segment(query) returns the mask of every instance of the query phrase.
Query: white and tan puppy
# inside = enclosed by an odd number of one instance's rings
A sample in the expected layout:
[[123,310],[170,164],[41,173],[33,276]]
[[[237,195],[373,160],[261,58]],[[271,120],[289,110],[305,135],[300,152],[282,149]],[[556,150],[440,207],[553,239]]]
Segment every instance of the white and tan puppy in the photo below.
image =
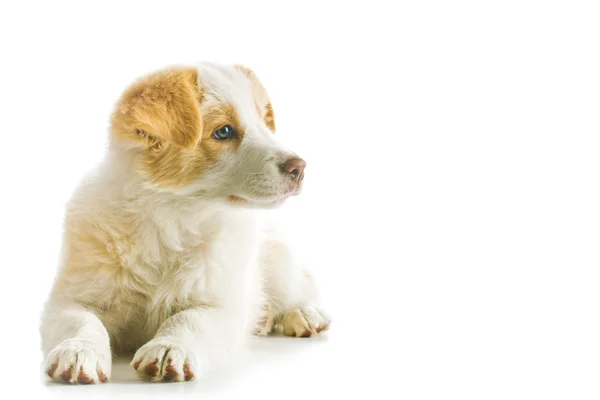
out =
[[124,93],[113,114],[109,147],[102,165],[79,186],[67,209],[61,266],[42,318],[41,332],[46,372],[54,380],[72,383],[96,383],[108,380],[111,374],[111,353],[135,353],[131,365],[143,376],[154,381],[182,381],[194,378],[242,344],[247,334],[267,335],[277,330],[291,336],[307,337],[327,329],[331,320],[320,310],[313,281],[273,225],[267,224],[265,208],[274,208],[301,191],[305,161],[276,142],[273,110],[266,91],[253,72],[243,66],[225,66],[205,63],[195,67],[166,69],[138,80]]

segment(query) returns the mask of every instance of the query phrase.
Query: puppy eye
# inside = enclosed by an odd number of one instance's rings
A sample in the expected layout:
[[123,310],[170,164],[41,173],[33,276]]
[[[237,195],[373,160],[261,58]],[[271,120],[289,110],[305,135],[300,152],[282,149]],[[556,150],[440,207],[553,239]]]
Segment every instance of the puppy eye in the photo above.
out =
[[233,128],[229,125],[224,125],[224,126],[218,129],[213,132],[213,137],[218,140],[224,140],[233,137],[234,133]]

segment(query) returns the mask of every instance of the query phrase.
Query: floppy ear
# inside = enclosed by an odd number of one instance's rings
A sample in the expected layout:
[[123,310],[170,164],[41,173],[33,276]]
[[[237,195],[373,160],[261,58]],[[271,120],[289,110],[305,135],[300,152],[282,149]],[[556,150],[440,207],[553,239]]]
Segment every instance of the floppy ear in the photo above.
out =
[[153,149],[158,149],[167,142],[187,148],[194,148],[200,139],[202,130],[202,121],[199,109],[199,103],[201,99],[201,92],[198,86],[198,71],[191,68],[181,69],[171,69],[152,74],[141,79],[125,91],[118,103],[112,117],[112,128],[117,137]]
[[247,77],[250,80],[255,100],[256,106],[266,125],[272,132],[276,131],[273,108],[268,94],[265,88],[260,81],[255,73],[249,68],[241,64],[237,64],[233,66],[243,72]]

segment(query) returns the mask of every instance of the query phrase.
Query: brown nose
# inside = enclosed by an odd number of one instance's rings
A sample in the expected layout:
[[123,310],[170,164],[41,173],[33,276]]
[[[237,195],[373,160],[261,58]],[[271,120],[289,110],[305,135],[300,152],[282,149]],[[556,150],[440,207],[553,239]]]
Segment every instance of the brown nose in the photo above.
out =
[[306,162],[302,159],[298,157],[292,157],[284,162],[281,167],[283,173],[289,175],[294,181],[299,182],[303,180],[304,174],[304,170],[306,166]]

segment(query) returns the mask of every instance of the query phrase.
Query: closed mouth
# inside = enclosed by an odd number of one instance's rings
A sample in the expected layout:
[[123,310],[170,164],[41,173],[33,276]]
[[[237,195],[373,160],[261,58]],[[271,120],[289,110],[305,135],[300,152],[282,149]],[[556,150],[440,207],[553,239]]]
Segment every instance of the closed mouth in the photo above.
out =
[[250,199],[235,195],[231,195],[227,196],[227,200],[233,203],[242,204],[268,205],[275,205],[283,201],[289,197],[294,196],[300,194],[300,190],[291,190],[281,195],[273,197],[265,198],[256,198]]
[[241,197],[233,195],[231,195],[227,197],[228,200],[235,203],[239,203],[241,204],[246,203],[249,201]]

